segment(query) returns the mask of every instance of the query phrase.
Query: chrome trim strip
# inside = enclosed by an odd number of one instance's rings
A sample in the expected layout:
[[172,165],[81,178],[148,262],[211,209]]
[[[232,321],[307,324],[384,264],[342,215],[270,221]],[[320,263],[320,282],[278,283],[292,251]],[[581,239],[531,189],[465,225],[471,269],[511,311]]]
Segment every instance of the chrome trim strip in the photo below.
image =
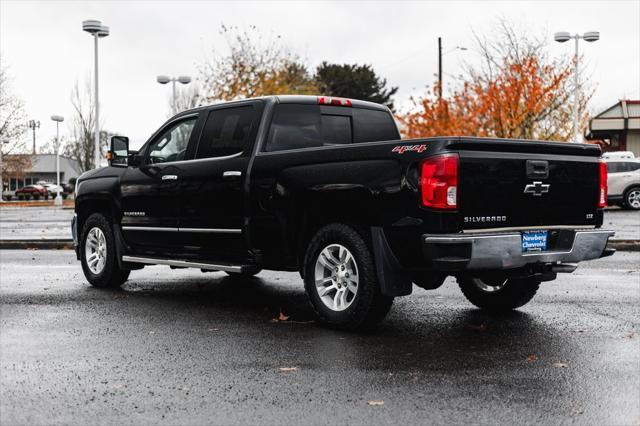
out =
[[122,230],[125,231],[148,231],[171,232],[179,232],[179,228],[167,227],[161,227],[139,226],[122,226]]
[[595,229],[595,225],[543,225],[539,226],[517,227],[488,228],[476,229],[469,229],[461,231],[464,234],[474,234],[478,233],[499,232],[519,231],[526,230],[545,230],[564,229],[568,229],[577,230],[584,229],[586,230]]
[[242,234],[242,229],[222,228],[188,228],[160,227],[138,226],[122,226],[122,231],[144,231],[167,232],[177,232],[200,233],[212,233],[235,234]]
[[242,233],[242,229],[220,228],[178,228],[179,232],[202,233],[213,233],[234,234],[238,234]]
[[125,262],[140,263],[154,265],[165,265],[181,267],[188,267],[219,271],[234,272],[242,272],[242,266],[238,265],[221,265],[209,263],[193,262],[178,260],[163,259],[139,257],[135,256],[122,256],[122,261]]

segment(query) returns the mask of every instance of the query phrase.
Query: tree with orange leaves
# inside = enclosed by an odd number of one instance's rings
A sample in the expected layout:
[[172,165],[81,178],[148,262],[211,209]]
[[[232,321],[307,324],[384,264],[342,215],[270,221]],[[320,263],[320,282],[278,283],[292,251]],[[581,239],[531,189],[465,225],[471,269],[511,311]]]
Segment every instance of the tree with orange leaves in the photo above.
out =
[[[551,140],[569,140],[571,136],[571,116],[572,108],[571,97],[573,80],[571,76],[573,64],[570,58],[550,59],[546,53],[543,42],[529,39],[525,36],[518,36],[513,28],[501,21],[499,36],[492,42],[475,37],[483,59],[481,67],[468,67],[459,88],[448,97],[439,98],[437,84],[423,98],[413,99],[416,109],[399,117],[404,136],[410,138],[449,135],[462,135],[488,137]],[[593,91],[582,91],[583,97],[580,102],[582,112]],[[581,120],[586,123],[586,113]]]

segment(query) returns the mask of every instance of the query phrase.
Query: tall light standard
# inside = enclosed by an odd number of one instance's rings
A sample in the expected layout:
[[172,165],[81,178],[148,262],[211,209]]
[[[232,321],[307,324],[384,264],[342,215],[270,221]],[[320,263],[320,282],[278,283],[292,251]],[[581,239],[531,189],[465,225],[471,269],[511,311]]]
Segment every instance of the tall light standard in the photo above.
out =
[[98,39],[109,36],[109,27],[102,25],[101,21],[95,20],[85,20],[82,24],[83,30],[91,34],[94,38],[94,44],[95,90],[95,127],[94,131],[95,167],[98,168],[101,160],[100,140],[99,117],[99,96],[98,63]]
[[27,121],[27,126],[32,130],[33,134],[33,147],[32,154],[35,155],[36,153],[36,129],[40,127],[40,121],[32,120]]
[[574,142],[580,142],[579,115],[579,98],[580,94],[579,79],[579,55],[578,51],[579,45],[579,39],[583,39],[588,42],[594,42],[599,40],[599,31],[589,31],[591,32],[586,32],[582,35],[578,34],[572,35],[568,32],[558,32],[554,34],[554,40],[557,42],[563,43],[571,39],[575,39],[574,76],[574,95],[573,118],[573,128]]
[[191,81],[191,77],[188,76],[170,77],[163,75],[159,75],[161,76],[157,76],[157,82],[161,84],[166,84],[172,81],[172,112],[174,116],[177,112],[176,97],[176,82],[180,82],[182,84],[189,84]]
[[52,115],[50,119],[56,122],[56,140],[55,144],[56,158],[56,173],[57,183],[56,181],[57,189],[56,187],[57,194],[53,204],[58,205],[62,205],[62,198],[60,192],[60,169],[59,146],[59,124],[64,121],[64,117],[57,115]]
[[2,195],[4,191],[4,184],[2,178],[2,160],[3,162],[2,155],[2,144],[6,144],[10,141],[4,140],[0,140],[0,203],[4,202],[3,195]]

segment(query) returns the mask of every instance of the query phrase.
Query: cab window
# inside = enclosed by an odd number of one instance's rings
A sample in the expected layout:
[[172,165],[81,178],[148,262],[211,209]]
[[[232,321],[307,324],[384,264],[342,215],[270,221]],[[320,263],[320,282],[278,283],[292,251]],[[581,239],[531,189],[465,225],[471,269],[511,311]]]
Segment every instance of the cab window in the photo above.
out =
[[151,144],[149,151],[149,163],[153,164],[185,160],[188,145],[197,117],[192,117],[181,121],[170,127]]
[[250,105],[234,107],[213,110],[209,113],[197,151],[196,158],[209,158],[222,157],[241,153],[253,144],[253,130],[256,113],[254,107]]

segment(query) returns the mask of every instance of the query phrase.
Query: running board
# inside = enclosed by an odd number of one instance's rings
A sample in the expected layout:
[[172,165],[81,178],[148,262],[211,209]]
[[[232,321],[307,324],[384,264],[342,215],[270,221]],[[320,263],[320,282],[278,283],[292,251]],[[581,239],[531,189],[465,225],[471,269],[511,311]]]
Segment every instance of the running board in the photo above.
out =
[[122,256],[122,261],[124,262],[148,264],[149,265],[167,265],[177,267],[187,267],[208,270],[231,272],[235,272],[240,273],[244,271],[242,270],[250,265],[212,264],[214,263],[209,263],[167,259],[130,256]]

